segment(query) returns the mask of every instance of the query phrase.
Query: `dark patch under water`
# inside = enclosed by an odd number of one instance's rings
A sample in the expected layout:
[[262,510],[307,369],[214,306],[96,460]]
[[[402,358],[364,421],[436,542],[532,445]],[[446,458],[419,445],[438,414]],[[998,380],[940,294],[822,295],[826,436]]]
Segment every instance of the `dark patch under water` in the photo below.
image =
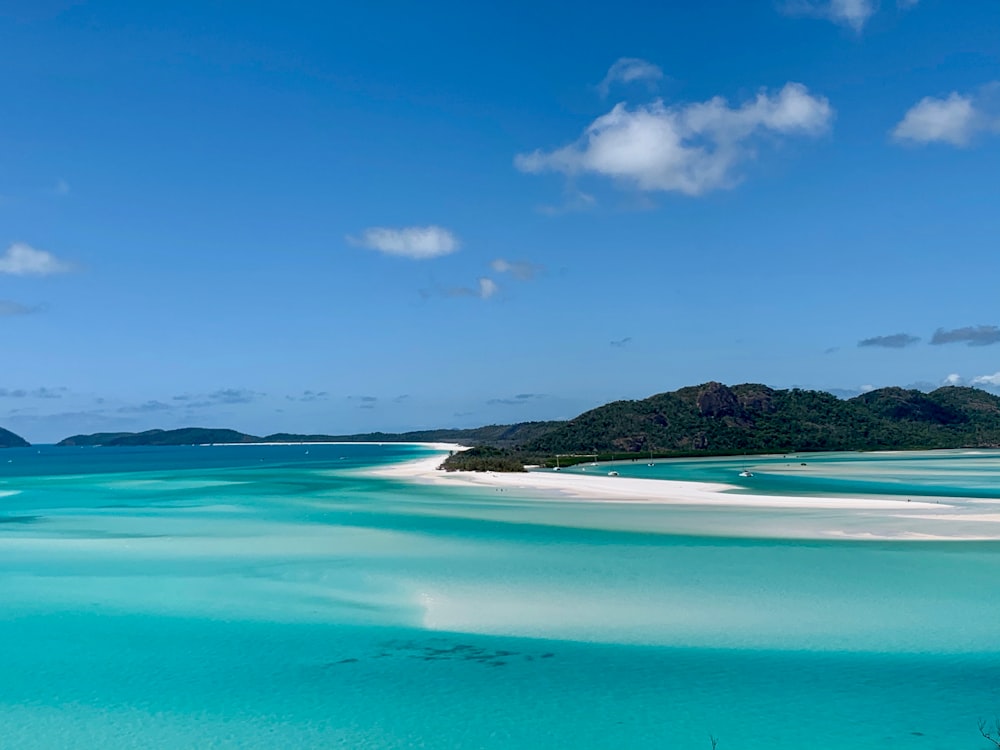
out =
[[[376,659],[397,658],[418,660],[428,662],[470,662],[492,667],[505,666],[513,661],[531,662],[556,657],[553,652],[531,653],[481,647],[466,643],[456,643],[443,639],[435,638],[424,641],[388,641],[381,644],[379,652],[367,658]],[[363,658],[349,657],[323,665],[329,667],[362,662]]]

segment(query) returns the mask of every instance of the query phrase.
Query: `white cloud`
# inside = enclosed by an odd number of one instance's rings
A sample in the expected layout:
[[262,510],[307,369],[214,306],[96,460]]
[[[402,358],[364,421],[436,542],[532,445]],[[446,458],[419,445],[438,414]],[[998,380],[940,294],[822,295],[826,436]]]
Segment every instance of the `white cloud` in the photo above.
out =
[[762,90],[753,100],[732,108],[722,96],[687,105],[667,106],[660,100],[630,110],[625,104],[618,104],[608,113],[596,119],[576,142],[552,151],[538,150],[515,157],[515,167],[526,173],[560,172],[570,177],[588,172],[611,178],[644,191],[673,191],[697,196],[711,190],[732,187],[740,180],[735,170],[740,163],[754,156],[753,141],[760,136],[817,136],[828,130],[834,112],[826,98],[812,96],[806,87],[797,83],[788,83],[774,95]]
[[36,249],[24,243],[13,243],[0,257],[0,274],[21,275],[47,275],[66,272],[71,270],[71,266],[58,260],[51,254],[45,251]]
[[483,299],[488,299],[494,296],[499,290],[499,286],[491,279],[487,277],[483,277],[478,280],[479,290],[479,297]]
[[432,225],[423,227],[415,227],[393,228],[377,227],[366,229],[359,238],[348,237],[349,242],[390,255],[405,257],[419,260],[435,258],[455,252],[461,247],[458,238],[450,231],[441,227]]
[[787,0],[782,7],[783,11],[790,15],[805,16],[825,19],[843,25],[849,26],[859,33],[877,9],[877,0]]
[[892,131],[893,138],[899,142],[914,144],[941,142],[960,147],[968,146],[978,133],[1000,132],[1000,115],[995,106],[999,85],[995,83],[984,87],[975,94],[960,94],[954,91],[945,98],[925,97],[910,109]]
[[605,97],[609,94],[611,86],[617,83],[627,84],[639,81],[646,81],[652,83],[662,79],[664,74],[658,66],[643,59],[623,57],[612,64],[603,80],[598,84],[597,89],[601,96]]
[[1000,371],[991,375],[984,375],[975,377],[970,381],[974,385],[987,385],[1000,387]]
[[542,267],[528,262],[510,261],[500,258],[492,261],[490,265],[493,271],[497,273],[508,273],[520,280],[530,280],[540,273],[543,269]]
[[500,286],[492,279],[488,277],[480,277],[475,287],[464,286],[440,289],[421,290],[421,295],[426,298],[435,295],[441,295],[446,297],[457,298],[463,297],[466,298],[472,297],[482,299],[488,299],[496,295],[500,290]]
[[943,385],[956,386],[961,385],[963,379],[960,374],[956,373],[952,373],[947,376],[943,379]]

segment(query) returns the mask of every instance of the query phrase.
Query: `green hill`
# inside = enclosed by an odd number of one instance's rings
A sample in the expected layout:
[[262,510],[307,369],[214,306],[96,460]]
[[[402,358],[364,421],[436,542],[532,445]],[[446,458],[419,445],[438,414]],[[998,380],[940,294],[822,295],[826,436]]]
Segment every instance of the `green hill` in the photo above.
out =
[[528,422],[511,425],[494,425],[469,429],[443,429],[393,433],[379,432],[343,435],[276,433],[262,438],[226,429],[186,428],[165,431],[158,429],[141,432],[98,433],[68,437],[56,444],[62,446],[127,446],[150,445],[190,445],[216,443],[304,442],[453,442],[474,445],[486,445],[509,448],[531,441],[560,426],[564,422]]
[[477,428],[463,429],[440,429],[393,433],[378,432],[344,435],[308,435],[285,433],[278,433],[262,438],[266,442],[453,442],[474,445],[487,445],[506,448],[518,446],[536,439],[552,430],[562,426],[565,422],[528,422],[511,425],[491,425]]
[[135,433],[98,433],[87,435],[78,435],[67,438],[56,444],[60,446],[142,446],[146,445],[167,446],[192,445],[215,443],[246,443],[259,442],[260,438],[228,429],[184,428],[172,430],[157,429]]
[[28,447],[31,445],[22,438],[14,433],[0,427],[0,448],[15,447]]
[[613,452],[676,452],[713,453],[952,448],[971,446],[1000,448],[1000,398],[974,388],[945,387],[928,394],[899,388],[881,389],[844,401],[824,392],[797,389],[777,390],[756,383],[730,387],[713,382],[634,401],[619,401],[591,410],[521,447],[527,453],[548,454],[590,451]]

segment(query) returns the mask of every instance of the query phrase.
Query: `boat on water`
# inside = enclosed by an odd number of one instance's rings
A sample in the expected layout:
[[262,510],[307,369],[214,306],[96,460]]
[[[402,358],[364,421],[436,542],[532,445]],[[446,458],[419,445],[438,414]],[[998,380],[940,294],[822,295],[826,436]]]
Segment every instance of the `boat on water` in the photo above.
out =
[[615,471],[610,471],[609,473],[608,471],[608,476],[615,477],[619,476],[619,472]]
[[748,470],[744,470],[740,472],[738,476],[742,478],[749,478],[754,476],[754,474]]

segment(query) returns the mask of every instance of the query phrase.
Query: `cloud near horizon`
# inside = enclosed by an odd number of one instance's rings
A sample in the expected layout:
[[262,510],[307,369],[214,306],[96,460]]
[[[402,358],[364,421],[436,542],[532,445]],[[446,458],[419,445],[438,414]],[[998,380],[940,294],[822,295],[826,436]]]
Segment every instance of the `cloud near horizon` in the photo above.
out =
[[299,395],[286,395],[285,399],[291,401],[310,402],[323,400],[327,400],[329,396],[328,391],[319,391],[305,390]]
[[486,403],[489,405],[496,405],[517,406],[526,404],[530,401],[545,398],[545,394],[525,393],[515,395],[513,398],[499,398],[489,399]]
[[902,119],[891,132],[892,139],[900,144],[915,145],[926,145],[932,143],[945,143],[960,148],[970,146],[979,134],[1000,134],[1000,83],[993,82],[973,94],[963,94],[953,91],[946,97],[925,97],[907,111]]
[[890,335],[877,336],[859,341],[857,347],[876,347],[896,349],[901,349],[918,343],[921,339],[918,337],[904,333],[899,333]]
[[417,260],[425,260],[440,257],[457,251],[461,247],[458,238],[449,230],[439,226],[429,225],[398,228],[374,227],[364,230],[360,237],[347,237],[348,242],[389,255]]
[[824,19],[842,25],[847,26],[860,33],[868,21],[876,12],[878,5],[877,0],[786,0],[780,7],[781,11],[787,15]]
[[602,98],[606,97],[610,92],[611,87],[616,84],[627,84],[639,81],[648,81],[651,85],[665,77],[659,66],[640,58],[621,57],[612,64],[604,78],[596,87]]
[[244,404],[252,403],[266,394],[247,389],[237,388],[223,388],[207,394],[181,394],[173,396],[171,401],[180,402],[177,406],[191,409],[211,407],[221,405]]
[[25,243],[17,242],[10,245],[0,257],[0,274],[23,276],[33,275],[42,276],[68,272],[73,269],[70,265],[59,260],[49,252],[37,249]]
[[987,346],[1000,343],[1000,327],[992,325],[980,325],[978,326],[968,326],[951,330],[947,330],[940,328],[936,330],[929,342],[933,345],[940,345],[965,342],[970,347]]
[[0,388],[0,398],[14,398],[18,399],[25,398],[52,399],[62,398],[68,389],[64,387],[55,388],[43,387],[32,389],[16,389]]
[[577,141],[551,151],[537,150],[515,156],[515,167],[524,173],[558,172],[569,178],[589,174],[605,177],[640,191],[665,191],[697,196],[714,190],[732,188],[741,181],[737,167],[756,156],[755,143],[764,137],[795,136],[818,137],[829,129],[834,113],[826,97],[813,96],[803,84],[789,82],[776,94],[763,90],[753,99],[733,108],[722,96],[700,102],[670,106],[659,100],[630,109],[623,102],[592,122]]

